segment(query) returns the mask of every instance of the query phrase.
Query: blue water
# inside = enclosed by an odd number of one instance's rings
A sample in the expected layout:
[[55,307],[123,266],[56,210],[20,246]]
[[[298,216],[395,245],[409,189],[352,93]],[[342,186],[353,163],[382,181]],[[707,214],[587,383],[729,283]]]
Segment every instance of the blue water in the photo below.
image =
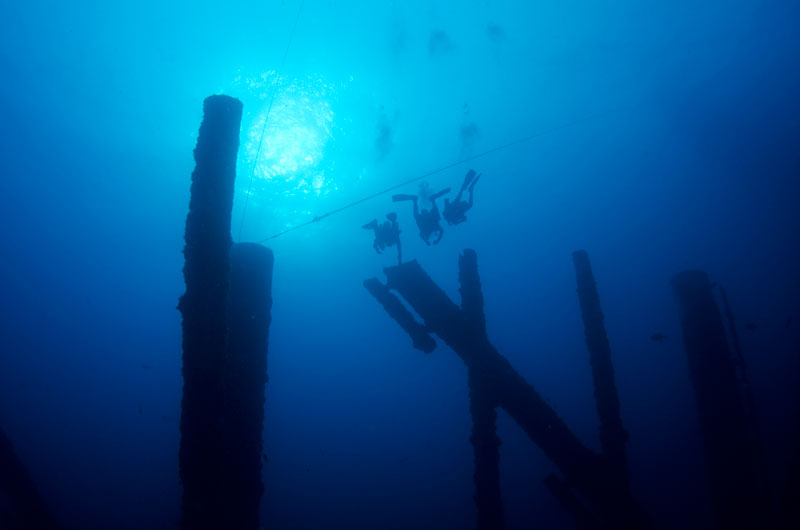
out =
[[[495,346],[550,403],[585,444],[599,451],[591,375],[575,288],[571,251],[586,248],[593,263],[613,353],[636,497],[667,528],[707,528],[711,517],[703,469],[702,446],[670,278],[686,268],[701,268],[726,287],[738,319],[758,326],[742,330],[744,352],[755,391],[775,491],[782,490],[798,412],[800,263],[800,40],[797,3],[747,0],[720,2],[390,2],[296,0],[277,2],[27,2],[0,4],[0,422],[54,512],[67,528],[174,528],[181,512],[178,455],[181,384],[181,320],[175,306],[184,289],[181,251],[196,137],[205,96],[221,93],[242,99],[244,110],[233,222],[234,241],[257,241],[410,179],[474,156],[425,180],[432,190],[459,186],[469,167],[482,173],[467,223],[446,230],[440,245],[428,247],[417,237],[408,203],[393,204],[387,193],[268,242],[276,257],[266,399],[263,527],[279,529],[408,529],[475,528],[466,366],[442,343],[431,356],[419,352],[360,284],[395,262],[393,252],[377,255],[362,224],[397,210],[407,259],[416,259],[453,300],[459,301],[457,256],[464,247],[478,251],[489,336]],[[501,476],[507,528],[573,528],[573,522],[541,484],[553,466],[507,415],[500,411]],[[540,133],[535,139],[481,156],[489,150]],[[418,181],[395,192],[418,193]]]

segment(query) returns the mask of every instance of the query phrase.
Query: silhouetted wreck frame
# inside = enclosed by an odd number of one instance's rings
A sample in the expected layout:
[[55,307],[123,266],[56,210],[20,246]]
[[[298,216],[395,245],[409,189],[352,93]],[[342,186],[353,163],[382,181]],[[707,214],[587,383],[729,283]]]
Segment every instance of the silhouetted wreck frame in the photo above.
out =
[[26,468],[14,451],[11,441],[0,427],[0,493],[6,496],[14,513],[5,514],[0,512],[0,528],[12,528],[46,530],[56,530],[62,528],[50,511],[47,505]]
[[183,486],[181,527],[185,529],[218,529],[255,530],[258,526],[261,493],[262,437],[268,330],[270,318],[273,257],[270,250],[255,244],[233,244],[230,233],[233,196],[242,107],[238,100],[225,96],[211,96],[204,101],[204,115],[194,153],[196,167],[192,175],[191,198],[186,223],[184,276],[187,290],[177,305],[183,316],[183,396],[180,428],[179,471]]
[[611,360],[611,350],[604,323],[604,318],[596,283],[588,255],[583,249],[572,253],[576,272],[577,290],[587,346],[590,354],[590,363],[593,377],[595,401],[600,422],[600,439],[603,453],[612,464],[618,475],[619,487],[629,489],[626,449],[628,435],[623,425],[620,413],[620,402],[616,388],[613,364]]
[[744,395],[737,376],[736,357],[729,344],[723,319],[712,290],[712,284],[707,273],[699,270],[687,270],[676,275],[671,282],[678,303],[684,344],[705,451],[706,469],[717,528],[723,530],[743,528],[754,529],[767,528],[764,500],[763,482],[759,481],[759,441],[745,410]]
[[[387,279],[386,286],[374,278],[365,281],[365,286],[383,306],[393,308],[389,313],[409,333],[415,345],[428,341],[423,337],[435,333],[466,363],[469,372],[471,396],[478,397],[471,401],[471,409],[475,403],[503,407],[564,475],[566,484],[579,492],[605,527],[619,529],[655,528],[654,521],[631,496],[626,480],[622,480],[618,464],[584,446],[554,411],[536,391],[491,344],[485,331],[482,295],[475,251],[468,249],[459,258],[459,273],[462,307],[458,307],[425,272],[416,260],[384,269]],[[473,442],[476,462],[476,505],[479,511],[479,524],[494,517],[500,506],[496,452],[498,445],[490,440],[494,434],[492,421],[483,412],[473,416],[474,426],[483,434],[473,440],[489,440],[489,444]],[[397,291],[422,319],[425,325],[408,322],[410,314],[392,292]]]

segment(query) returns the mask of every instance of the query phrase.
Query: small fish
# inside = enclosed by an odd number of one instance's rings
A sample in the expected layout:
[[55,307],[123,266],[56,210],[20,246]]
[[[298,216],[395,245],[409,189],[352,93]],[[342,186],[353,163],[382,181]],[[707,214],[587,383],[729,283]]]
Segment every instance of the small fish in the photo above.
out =
[[758,328],[757,324],[756,324],[752,322],[748,322],[744,324],[744,327],[748,330],[752,331],[757,329]]
[[657,342],[663,342],[668,338],[667,335],[660,333],[655,333],[650,336],[652,341]]
[[261,454],[263,455],[262,456],[263,462],[268,462],[268,457],[266,453],[265,452]]

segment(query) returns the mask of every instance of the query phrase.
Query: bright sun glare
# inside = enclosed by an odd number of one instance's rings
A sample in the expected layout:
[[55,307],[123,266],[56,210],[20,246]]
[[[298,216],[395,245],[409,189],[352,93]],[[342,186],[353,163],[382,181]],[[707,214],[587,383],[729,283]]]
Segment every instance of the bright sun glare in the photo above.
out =
[[[297,79],[281,79],[272,71],[255,78],[242,80],[250,93],[258,97],[260,107],[244,125],[241,168],[256,179],[251,193],[265,193],[272,197],[286,198],[296,196],[320,196],[335,190],[335,183],[328,177],[322,164],[325,146],[332,136],[333,113],[330,103],[334,88],[321,77],[310,76]],[[274,96],[271,108],[270,102]]]

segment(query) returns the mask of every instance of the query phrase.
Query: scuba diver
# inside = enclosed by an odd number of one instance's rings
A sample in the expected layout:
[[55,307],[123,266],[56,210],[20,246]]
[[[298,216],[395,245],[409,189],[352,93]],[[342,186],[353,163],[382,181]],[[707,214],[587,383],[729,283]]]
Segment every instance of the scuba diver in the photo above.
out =
[[[452,226],[466,221],[466,213],[473,205],[473,193],[474,187],[481,175],[470,169],[466,175],[463,183],[453,203],[446,197],[443,215],[448,224]],[[469,193],[468,201],[462,200],[462,194],[466,189]]]
[[402,251],[400,239],[400,231],[396,213],[392,212],[386,215],[388,220],[381,224],[378,223],[377,219],[374,219],[369,223],[362,226],[363,229],[372,230],[374,231],[375,238],[373,246],[377,253],[381,254],[386,247],[390,247],[396,245],[398,249],[398,264],[402,264]]
[[418,204],[418,196],[414,195],[398,194],[392,196],[393,202],[405,201],[409,200],[413,201],[413,212],[415,220],[420,231],[420,236],[427,245],[432,245],[430,240],[434,233],[438,235],[432,244],[438,244],[442,238],[444,231],[439,222],[441,218],[438,208],[436,204],[436,199],[449,192],[451,188],[447,188],[430,196],[429,199],[432,205],[430,210],[424,209],[420,211]]

